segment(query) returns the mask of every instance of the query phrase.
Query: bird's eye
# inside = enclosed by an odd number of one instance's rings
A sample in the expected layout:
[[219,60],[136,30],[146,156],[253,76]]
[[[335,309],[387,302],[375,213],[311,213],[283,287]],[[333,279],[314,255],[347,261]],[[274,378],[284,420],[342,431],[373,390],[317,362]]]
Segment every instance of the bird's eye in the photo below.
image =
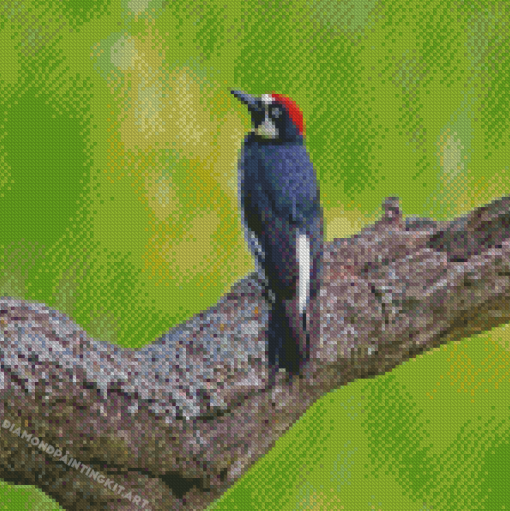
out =
[[281,114],[281,110],[278,108],[273,108],[272,111],[272,117],[277,118],[279,118]]

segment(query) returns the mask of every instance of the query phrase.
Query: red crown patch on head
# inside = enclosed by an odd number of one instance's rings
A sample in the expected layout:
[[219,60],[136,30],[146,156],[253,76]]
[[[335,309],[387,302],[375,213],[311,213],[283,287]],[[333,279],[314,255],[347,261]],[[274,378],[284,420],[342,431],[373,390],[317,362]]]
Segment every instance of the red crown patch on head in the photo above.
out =
[[296,103],[291,99],[289,97],[272,92],[271,95],[275,101],[281,103],[287,109],[292,120],[297,127],[301,135],[305,135],[305,129],[303,115],[300,109]]

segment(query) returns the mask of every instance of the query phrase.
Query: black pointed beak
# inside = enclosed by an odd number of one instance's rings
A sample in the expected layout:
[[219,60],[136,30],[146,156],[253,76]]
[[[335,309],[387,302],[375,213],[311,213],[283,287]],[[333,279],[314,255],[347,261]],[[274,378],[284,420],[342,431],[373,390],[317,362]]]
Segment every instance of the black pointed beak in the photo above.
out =
[[231,93],[243,103],[247,105],[250,111],[254,111],[258,109],[259,107],[259,99],[249,94],[245,93],[241,91],[232,90]]

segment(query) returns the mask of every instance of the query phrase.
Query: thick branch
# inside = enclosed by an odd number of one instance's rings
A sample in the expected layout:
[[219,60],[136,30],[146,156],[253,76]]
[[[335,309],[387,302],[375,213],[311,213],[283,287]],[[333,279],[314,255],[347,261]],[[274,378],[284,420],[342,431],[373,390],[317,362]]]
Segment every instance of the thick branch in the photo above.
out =
[[[321,345],[305,375],[290,382],[282,370],[272,386],[267,381],[265,329],[268,309],[256,274],[241,280],[215,306],[175,328],[150,345],[136,352],[92,339],[68,318],[42,305],[8,298],[0,298],[1,370],[0,421],[14,425],[11,430],[2,429],[0,452],[0,478],[23,484],[36,484],[68,509],[141,509],[141,504],[124,497],[127,490],[149,502],[144,509],[202,509],[222,494],[322,395],[353,380],[385,372],[426,349],[485,330],[510,320],[510,198],[503,198],[451,222],[439,223],[427,219],[402,220],[397,198],[386,199],[382,220],[350,239],[335,240],[326,247],[321,302]],[[126,488],[120,494],[63,461],[13,433],[16,427],[62,451]]]

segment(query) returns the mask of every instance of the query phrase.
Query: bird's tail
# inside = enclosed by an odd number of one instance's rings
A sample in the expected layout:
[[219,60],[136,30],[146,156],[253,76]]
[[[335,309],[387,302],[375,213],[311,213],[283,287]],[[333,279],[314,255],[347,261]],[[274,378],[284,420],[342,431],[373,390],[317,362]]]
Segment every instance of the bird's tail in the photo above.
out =
[[286,300],[276,299],[270,311],[268,329],[267,333],[268,337],[268,357],[269,365],[276,368],[280,367],[285,369],[292,374],[298,374],[301,368],[307,361],[309,352],[308,339],[305,328],[304,314],[300,314],[299,301],[299,297],[298,296]]

